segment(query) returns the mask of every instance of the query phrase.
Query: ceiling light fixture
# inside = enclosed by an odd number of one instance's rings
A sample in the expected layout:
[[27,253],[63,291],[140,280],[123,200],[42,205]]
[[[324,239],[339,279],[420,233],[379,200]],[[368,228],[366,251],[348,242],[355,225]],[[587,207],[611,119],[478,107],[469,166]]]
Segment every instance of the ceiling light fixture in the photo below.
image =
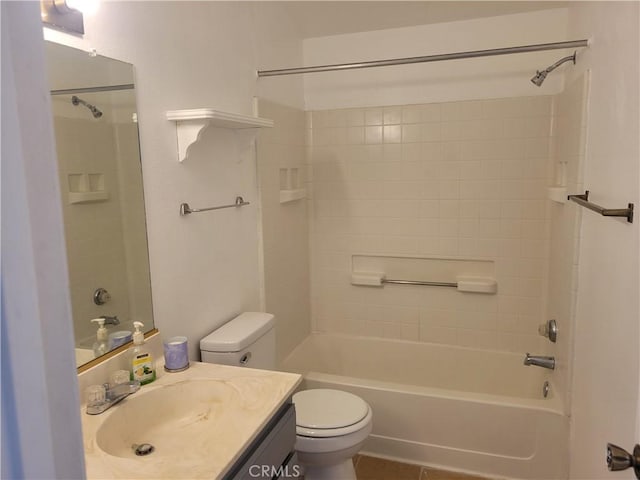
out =
[[[81,12],[85,15],[89,16],[95,14],[97,11],[100,3],[99,0],[66,0],[64,3],[70,8]],[[57,0],[62,1],[64,0]]]
[[67,32],[83,35],[84,33],[83,13],[89,15],[96,12],[99,4],[99,0],[41,0],[41,14],[43,22],[49,26],[63,30]]

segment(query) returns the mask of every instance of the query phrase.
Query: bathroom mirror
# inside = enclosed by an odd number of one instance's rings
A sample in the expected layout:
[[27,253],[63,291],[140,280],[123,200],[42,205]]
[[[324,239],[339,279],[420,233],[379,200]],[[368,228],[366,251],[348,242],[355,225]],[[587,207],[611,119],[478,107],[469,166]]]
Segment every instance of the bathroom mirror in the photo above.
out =
[[[133,329],[132,321],[142,321],[145,332],[153,328],[153,320],[145,213],[135,97],[133,65],[51,42],[45,42],[55,135],[68,264],[77,364],[82,365],[127,342]],[[103,340],[98,341],[96,334],[100,323],[90,321],[102,317],[106,322]]]

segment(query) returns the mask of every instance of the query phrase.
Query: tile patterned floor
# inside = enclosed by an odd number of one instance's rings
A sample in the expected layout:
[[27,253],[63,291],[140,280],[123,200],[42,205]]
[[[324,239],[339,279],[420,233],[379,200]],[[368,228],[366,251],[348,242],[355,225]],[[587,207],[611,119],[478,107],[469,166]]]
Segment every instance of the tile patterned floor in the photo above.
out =
[[354,464],[356,471],[357,480],[490,480],[486,478],[474,476],[434,469],[417,465],[408,464],[362,455],[356,455],[354,458]]

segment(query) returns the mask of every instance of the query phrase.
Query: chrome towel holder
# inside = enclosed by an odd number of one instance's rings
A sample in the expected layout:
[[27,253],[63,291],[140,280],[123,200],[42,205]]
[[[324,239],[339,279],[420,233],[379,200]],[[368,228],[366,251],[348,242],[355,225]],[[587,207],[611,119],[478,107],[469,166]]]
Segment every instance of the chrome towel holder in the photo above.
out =
[[598,213],[603,216],[626,217],[628,223],[633,223],[633,219],[634,203],[629,203],[627,209],[606,209],[589,201],[589,191],[587,190],[584,194],[572,195],[568,195],[568,200],[572,201],[582,206]]
[[242,196],[237,196],[234,204],[225,205],[213,207],[203,208],[198,209],[190,207],[188,203],[182,203],[180,206],[180,215],[184,216],[188,215],[192,213],[197,213],[206,211],[215,210],[245,206],[250,204],[250,202],[245,202]]

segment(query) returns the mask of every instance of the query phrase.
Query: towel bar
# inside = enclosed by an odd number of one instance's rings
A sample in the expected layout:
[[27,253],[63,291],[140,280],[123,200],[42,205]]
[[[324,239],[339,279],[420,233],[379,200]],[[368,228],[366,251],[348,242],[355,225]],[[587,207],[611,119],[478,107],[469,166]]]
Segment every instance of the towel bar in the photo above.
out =
[[235,207],[240,207],[251,204],[249,202],[245,202],[242,196],[237,196],[234,204],[212,207],[196,209],[190,207],[188,203],[182,203],[180,206],[180,215],[183,216],[188,215],[192,213],[197,213],[206,211],[223,209]]
[[628,223],[633,223],[633,217],[634,203],[629,203],[627,209],[607,209],[593,203],[588,200],[589,195],[589,191],[585,191],[585,193],[581,195],[568,195],[568,200],[572,201],[586,208],[596,212],[603,216],[626,217]]

